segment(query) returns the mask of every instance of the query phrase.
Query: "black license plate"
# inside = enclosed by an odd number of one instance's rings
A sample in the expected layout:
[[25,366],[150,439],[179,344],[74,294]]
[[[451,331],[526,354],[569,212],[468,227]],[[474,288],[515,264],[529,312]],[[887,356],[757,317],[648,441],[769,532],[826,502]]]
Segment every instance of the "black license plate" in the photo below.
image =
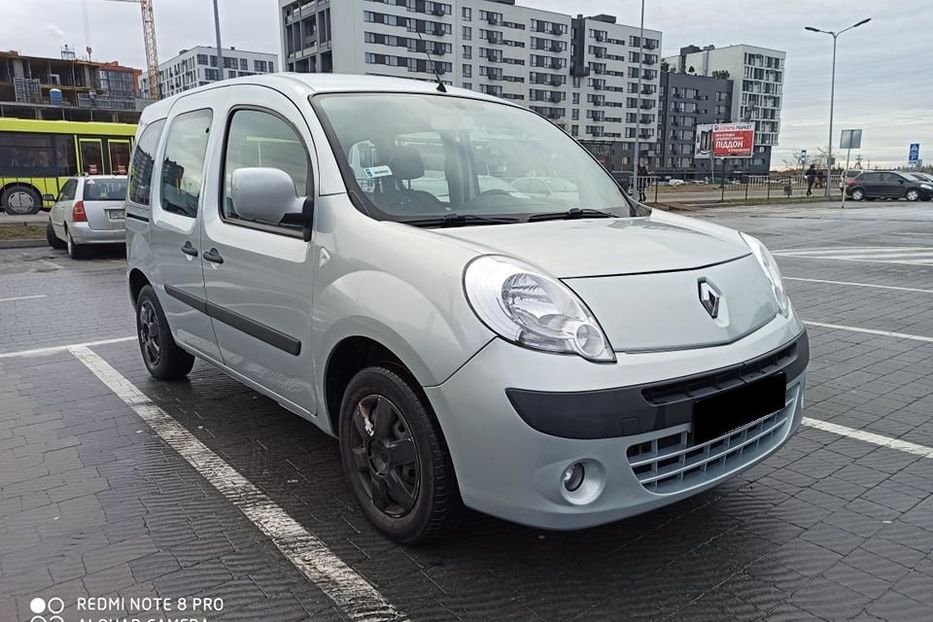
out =
[[785,408],[786,378],[783,371],[696,402],[693,411],[693,444],[701,444]]

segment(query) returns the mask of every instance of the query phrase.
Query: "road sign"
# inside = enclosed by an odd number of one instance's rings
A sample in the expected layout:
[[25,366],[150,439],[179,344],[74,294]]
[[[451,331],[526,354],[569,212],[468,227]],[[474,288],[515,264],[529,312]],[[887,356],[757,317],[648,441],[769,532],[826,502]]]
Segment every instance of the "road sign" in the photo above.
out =
[[908,161],[913,164],[919,160],[920,143],[912,143],[909,147],[909,156]]
[[732,123],[728,124],[708,124],[696,126],[695,157],[717,157],[721,158],[734,157],[751,157],[754,150],[754,123]]
[[840,141],[840,149],[859,149],[861,146],[862,129],[851,129],[849,130],[842,130]]

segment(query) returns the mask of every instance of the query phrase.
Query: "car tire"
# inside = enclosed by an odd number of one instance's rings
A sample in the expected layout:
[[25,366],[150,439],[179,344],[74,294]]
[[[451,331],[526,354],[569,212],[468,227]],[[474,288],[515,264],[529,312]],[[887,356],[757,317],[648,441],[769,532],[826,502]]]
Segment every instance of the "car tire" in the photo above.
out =
[[23,185],[11,185],[4,190],[0,196],[0,203],[7,214],[14,215],[30,215],[38,213],[42,207],[42,197],[33,188]]
[[851,198],[856,201],[861,201],[865,199],[865,194],[864,190],[860,188],[855,188],[851,194]]
[[192,369],[195,357],[178,346],[173,338],[166,318],[154,290],[149,284],[141,289],[136,301],[136,319],[138,343],[143,360],[150,375],[159,380],[173,380],[185,377]]
[[77,260],[85,258],[87,254],[85,246],[76,243],[67,227],[66,226],[65,231],[66,238],[65,247],[69,258],[73,260]]
[[463,507],[446,443],[426,399],[414,383],[406,379],[404,370],[375,365],[362,370],[351,379],[342,399],[339,424],[339,439],[343,469],[353,494],[364,514],[377,530],[394,541],[409,544],[427,541],[451,530],[458,523]]
[[905,197],[908,201],[915,202],[919,200],[920,196],[919,190],[912,188],[905,193]]
[[55,233],[54,228],[50,220],[47,225],[47,242],[51,248],[60,250],[66,248],[66,243],[57,237]]

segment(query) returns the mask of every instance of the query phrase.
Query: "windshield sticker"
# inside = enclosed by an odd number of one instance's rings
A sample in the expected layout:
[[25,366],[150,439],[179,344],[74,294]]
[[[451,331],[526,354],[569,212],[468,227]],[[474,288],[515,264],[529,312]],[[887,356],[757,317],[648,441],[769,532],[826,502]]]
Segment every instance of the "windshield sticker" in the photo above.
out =
[[391,176],[393,174],[389,166],[385,165],[365,168],[364,167],[363,171],[368,179],[374,179],[387,176]]

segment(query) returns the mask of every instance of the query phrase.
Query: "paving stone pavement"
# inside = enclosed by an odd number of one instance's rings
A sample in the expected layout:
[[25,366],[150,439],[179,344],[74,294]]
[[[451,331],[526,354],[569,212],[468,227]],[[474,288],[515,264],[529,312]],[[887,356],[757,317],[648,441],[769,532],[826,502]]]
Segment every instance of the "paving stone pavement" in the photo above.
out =
[[[198,362],[188,380],[164,384],[148,378],[133,342],[96,346],[92,349],[318,538],[412,620],[665,620],[933,620],[933,460],[804,426],[776,455],[716,489],[664,509],[599,528],[573,533],[546,533],[471,513],[458,533],[429,547],[401,547],[385,541],[368,526],[343,484],[336,444],[308,423],[207,365]],[[78,597],[222,597],[225,609],[207,620],[327,620],[347,617],[248,521],[69,352],[44,356],[0,358],[0,621],[28,619],[31,598],[59,596],[66,602],[65,621],[79,619]],[[809,417],[933,447],[933,344],[846,331],[810,328],[812,355],[806,413]],[[134,327],[125,287],[125,265],[118,253],[77,263],[44,248],[0,251],[0,299],[36,295],[45,297],[0,303],[0,353],[131,335]],[[825,210],[708,210],[700,216],[754,233],[774,249],[881,245],[918,246],[933,233],[933,209],[896,205],[838,213]],[[806,320],[933,337],[932,294],[787,280],[796,308]],[[785,276],[933,290],[933,267],[860,263],[779,257]]]

